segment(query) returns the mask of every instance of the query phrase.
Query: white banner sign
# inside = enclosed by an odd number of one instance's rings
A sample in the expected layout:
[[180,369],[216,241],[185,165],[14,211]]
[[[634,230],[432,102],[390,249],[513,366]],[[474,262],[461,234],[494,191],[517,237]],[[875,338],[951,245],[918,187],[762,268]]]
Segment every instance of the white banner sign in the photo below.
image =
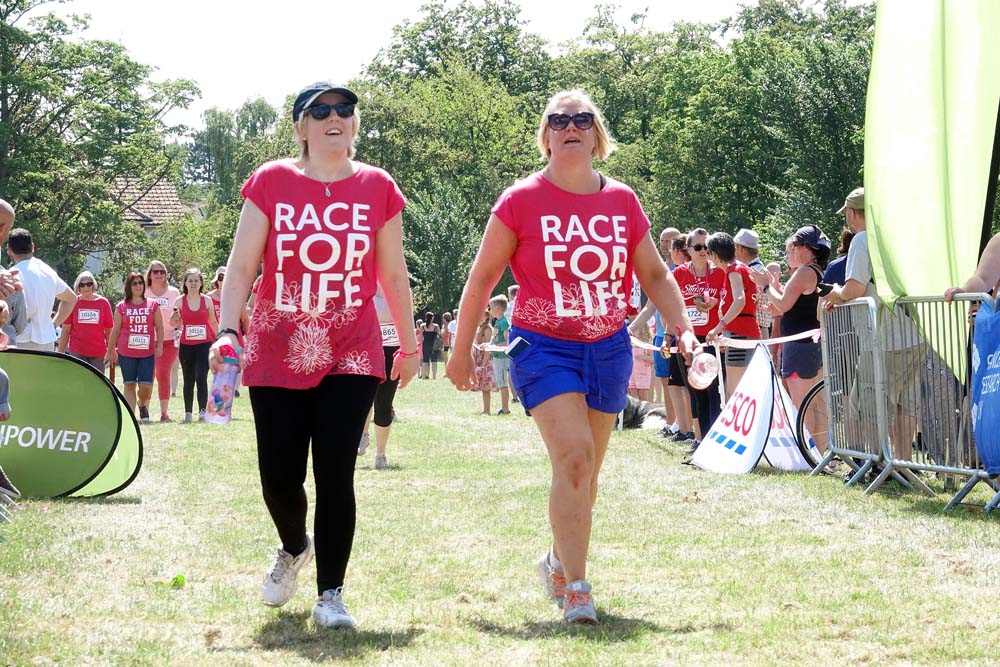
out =
[[735,474],[745,474],[754,469],[761,457],[769,436],[774,400],[773,370],[767,349],[762,346],[757,348],[739,385],[706,436],[702,440],[690,462],[694,465],[713,472]]
[[[803,455],[798,446],[794,430],[797,422],[797,410],[777,376],[772,371],[772,382],[774,386],[774,404],[770,431],[763,456],[771,466],[782,471],[797,472],[809,472],[812,468]],[[815,448],[810,436],[809,446]]]

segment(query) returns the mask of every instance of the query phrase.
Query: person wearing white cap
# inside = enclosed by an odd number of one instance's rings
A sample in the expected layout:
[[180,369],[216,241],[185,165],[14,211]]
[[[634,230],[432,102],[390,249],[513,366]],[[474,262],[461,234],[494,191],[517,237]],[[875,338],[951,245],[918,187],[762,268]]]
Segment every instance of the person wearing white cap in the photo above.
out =
[[[736,248],[736,260],[745,264],[752,272],[765,271],[766,267],[759,258],[759,237],[757,232],[742,227],[733,238]],[[766,286],[758,285],[753,298],[756,304],[756,321],[760,331],[760,338],[766,338],[770,337],[774,319],[774,315],[767,309],[768,299]]]

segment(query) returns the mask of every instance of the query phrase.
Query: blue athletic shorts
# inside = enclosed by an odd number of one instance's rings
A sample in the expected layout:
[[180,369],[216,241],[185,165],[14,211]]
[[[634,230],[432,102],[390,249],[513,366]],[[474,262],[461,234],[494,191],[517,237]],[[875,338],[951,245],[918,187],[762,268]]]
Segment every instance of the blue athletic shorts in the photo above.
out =
[[118,354],[118,363],[121,373],[123,384],[153,384],[155,361],[155,355],[140,358],[130,357]]
[[[670,370],[669,357],[665,358],[662,354],[656,351],[653,355],[654,363],[654,376],[658,378],[670,378]],[[653,344],[659,347],[663,344],[664,336],[656,336],[653,341]]]
[[575,392],[584,394],[589,408],[607,413],[619,413],[627,404],[627,388],[632,369],[632,355],[630,339],[627,327],[623,326],[619,332],[595,342],[566,341],[514,327],[510,331],[510,340],[521,337],[531,344],[523,352],[511,360],[510,367],[511,378],[523,407],[529,411],[546,400],[560,394]]

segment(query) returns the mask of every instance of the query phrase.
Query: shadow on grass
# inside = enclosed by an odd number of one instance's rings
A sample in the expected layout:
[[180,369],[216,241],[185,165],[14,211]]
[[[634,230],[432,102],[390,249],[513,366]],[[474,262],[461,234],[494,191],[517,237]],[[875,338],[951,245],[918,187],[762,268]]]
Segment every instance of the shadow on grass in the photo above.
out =
[[82,497],[62,497],[55,500],[62,502],[79,503],[83,504],[102,505],[138,505],[143,503],[143,498],[136,496],[128,496],[114,495],[112,496]]
[[290,650],[314,662],[348,658],[359,658],[373,652],[381,652],[410,645],[424,631],[411,627],[404,630],[386,631],[363,629],[353,630],[318,628],[311,620],[311,611],[289,612],[282,611],[262,626],[254,636],[255,643],[265,650]]
[[502,625],[479,617],[470,619],[468,623],[480,631],[494,635],[524,640],[581,636],[597,642],[606,643],[630,641],[647,634],[655,633],[685,634],[711,628],[688,626],[668,628],[643,619],[628,618],[605,612],[599,612],[599,625],[569,624],[559,619],[543,621],[526,621],[520,624]]

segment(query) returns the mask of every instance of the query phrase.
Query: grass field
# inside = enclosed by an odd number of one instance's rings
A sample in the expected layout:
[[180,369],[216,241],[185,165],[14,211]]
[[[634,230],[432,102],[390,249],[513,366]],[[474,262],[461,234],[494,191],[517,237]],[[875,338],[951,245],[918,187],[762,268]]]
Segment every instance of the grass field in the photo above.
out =
[[[764,470],[742,477],[712,475],[681,464],[682,450],[640,430],[614,434],[597,506],[589,573],[602,622],[597,627],[567,627],[536,581],[533,563],[549,544],[546,509],[549,467],[530,418],[478,416],[479,396],[459,394],[444,379],[416,382],[397,396],[398,419],[389,447],[390,471],[372,469],[373,446],[356,471],[359,521],[345,599],[360,624],[357,632],[317,630],[311,620],[316,570],[307,567],[297,595],[284,609],[272,610],[259,603],[259,584],[277,539],[260,497],[248,398],[238,399],[232,425],[144,425],[145,464],[133,486],[107,499],[27,501],[1,529],[7,540],[0,545],[0,665],[212,665],[648,665],[999,665],[1000,619],[992,610],[1000,566],[1000,519],[968,506],[943,514],[944,499],[882,493],[868,498],[831,477],[813,478]],[[968,500],[984,504],[986,490]]]

